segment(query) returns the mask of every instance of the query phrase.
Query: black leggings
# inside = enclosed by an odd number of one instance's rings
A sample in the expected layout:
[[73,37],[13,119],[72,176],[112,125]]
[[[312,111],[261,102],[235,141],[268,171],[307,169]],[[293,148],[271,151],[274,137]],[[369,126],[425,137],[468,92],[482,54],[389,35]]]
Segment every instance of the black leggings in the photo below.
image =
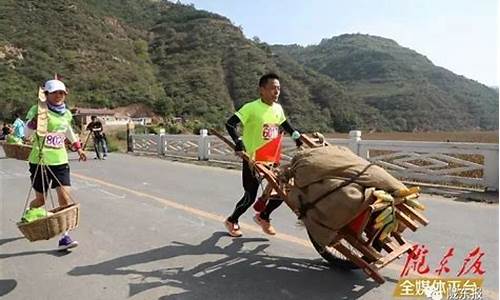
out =
[[[232,214],[228,219],[231,223],[237,223],[240,216],[255,202],[259,186],[259,182],[254,175],[247,162],[243,160],[242,173],[242,177],[243,187],[245,192],[243,196],[236,205],[236,206]],[[272,211],[279,207],[283,201],[280,199],[270,199],[266,206],[266,208],[260,213],[260,217],[265,220],[269,220],[269,217]]]

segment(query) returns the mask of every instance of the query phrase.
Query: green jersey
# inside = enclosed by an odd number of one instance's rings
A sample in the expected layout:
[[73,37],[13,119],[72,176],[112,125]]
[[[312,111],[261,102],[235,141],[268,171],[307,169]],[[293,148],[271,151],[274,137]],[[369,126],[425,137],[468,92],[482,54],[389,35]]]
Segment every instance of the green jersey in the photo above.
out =
[[[68,138],[72,143],[78,140],[71,127],[72,117],[72,113],[67,109],[64,114],[58,114],[48,109],[48,114],[47,135],[44,137],[39,137],[36,133],[34,136],[33,147],[29,157],[29,162],[37,164],[40,162],[40,148],[44,165],[59,165],[68,163],[68,155],[65,146],[65,139]],[[38,107],[34,104],[30,109],[27,115],[28,122],[37,117]]]
[[256,150],[266,143],[278,137],[279,133],[279,127],[286,119],[281,105],[275,102],[271,105],[268,105],[259,98],[246,104],[239,110],[235,113],[238,117],[243,125],[243,141],[247,153],[253,158]]

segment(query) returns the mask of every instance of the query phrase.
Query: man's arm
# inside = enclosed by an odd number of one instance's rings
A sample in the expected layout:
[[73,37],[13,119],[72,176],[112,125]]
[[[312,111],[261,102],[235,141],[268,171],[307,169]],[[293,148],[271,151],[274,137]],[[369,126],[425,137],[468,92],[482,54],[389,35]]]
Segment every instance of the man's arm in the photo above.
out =
[[288,121],[289,120],[285,120],[280,126],[281,127],[288,133],[289,133],[292,138],[295,142],[297,147],[299,147],[303,144],[301,140],[300,139],[300,132],[294,129]]
[[97,121],[96,124],[96,129],[99,131],[103,131],[103,126],[101,122],[99,121]]
[[232,139],[235,143],[235,151],[238,152],[243,151],[245,150],[243,142],[237,131],[237,126],[241,121],[238,116],[235,114],[229,118],[226,122],[225,126],[228,133],[231,137]]

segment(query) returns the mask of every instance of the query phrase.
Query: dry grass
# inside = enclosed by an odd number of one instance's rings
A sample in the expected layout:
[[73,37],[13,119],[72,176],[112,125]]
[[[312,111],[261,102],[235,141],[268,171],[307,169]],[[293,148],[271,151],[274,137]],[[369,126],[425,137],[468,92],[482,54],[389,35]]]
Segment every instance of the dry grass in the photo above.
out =
[[[457,131],[455,132],[420,132],[416,133],[396,132],[373,132],[375,133],[362,132],[361,138],[364,140],[389,140],[412,141],[446,142],[462,142],[485,143],[490,143],[499,144],[499,131]],[[325,137],[330,138],[340,138],[349,139],[349,134],[334,133],[332,134],[325,134]]]

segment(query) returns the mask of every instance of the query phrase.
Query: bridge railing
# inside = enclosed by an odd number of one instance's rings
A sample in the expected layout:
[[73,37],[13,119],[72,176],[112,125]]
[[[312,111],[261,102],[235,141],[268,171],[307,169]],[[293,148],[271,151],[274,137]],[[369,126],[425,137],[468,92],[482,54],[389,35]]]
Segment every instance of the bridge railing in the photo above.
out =
[[[498,144],[476,143],[430,142],[361,140],[361,131],[350,131],[350,139],[325,139],[331,144],[349,147],[356,154],[383,167],[397,178],[406,181],[415,181],[441,185],[471,187],[497,191],[499,186],[498,158],[499,152]],[[199,135],[169,135],[165,134],[155,135],[134,134],[130,136],[133,152],[139,152],[152,153],[160,155],[187,157],[200,160],[213,160],[235,162],[241,161],[228,146],[217,138],[207,134],[207,130],[201,130]],[[283,140],[282,151],[282,161],[290,161],[296,150],[294,142],[287,137]]]

